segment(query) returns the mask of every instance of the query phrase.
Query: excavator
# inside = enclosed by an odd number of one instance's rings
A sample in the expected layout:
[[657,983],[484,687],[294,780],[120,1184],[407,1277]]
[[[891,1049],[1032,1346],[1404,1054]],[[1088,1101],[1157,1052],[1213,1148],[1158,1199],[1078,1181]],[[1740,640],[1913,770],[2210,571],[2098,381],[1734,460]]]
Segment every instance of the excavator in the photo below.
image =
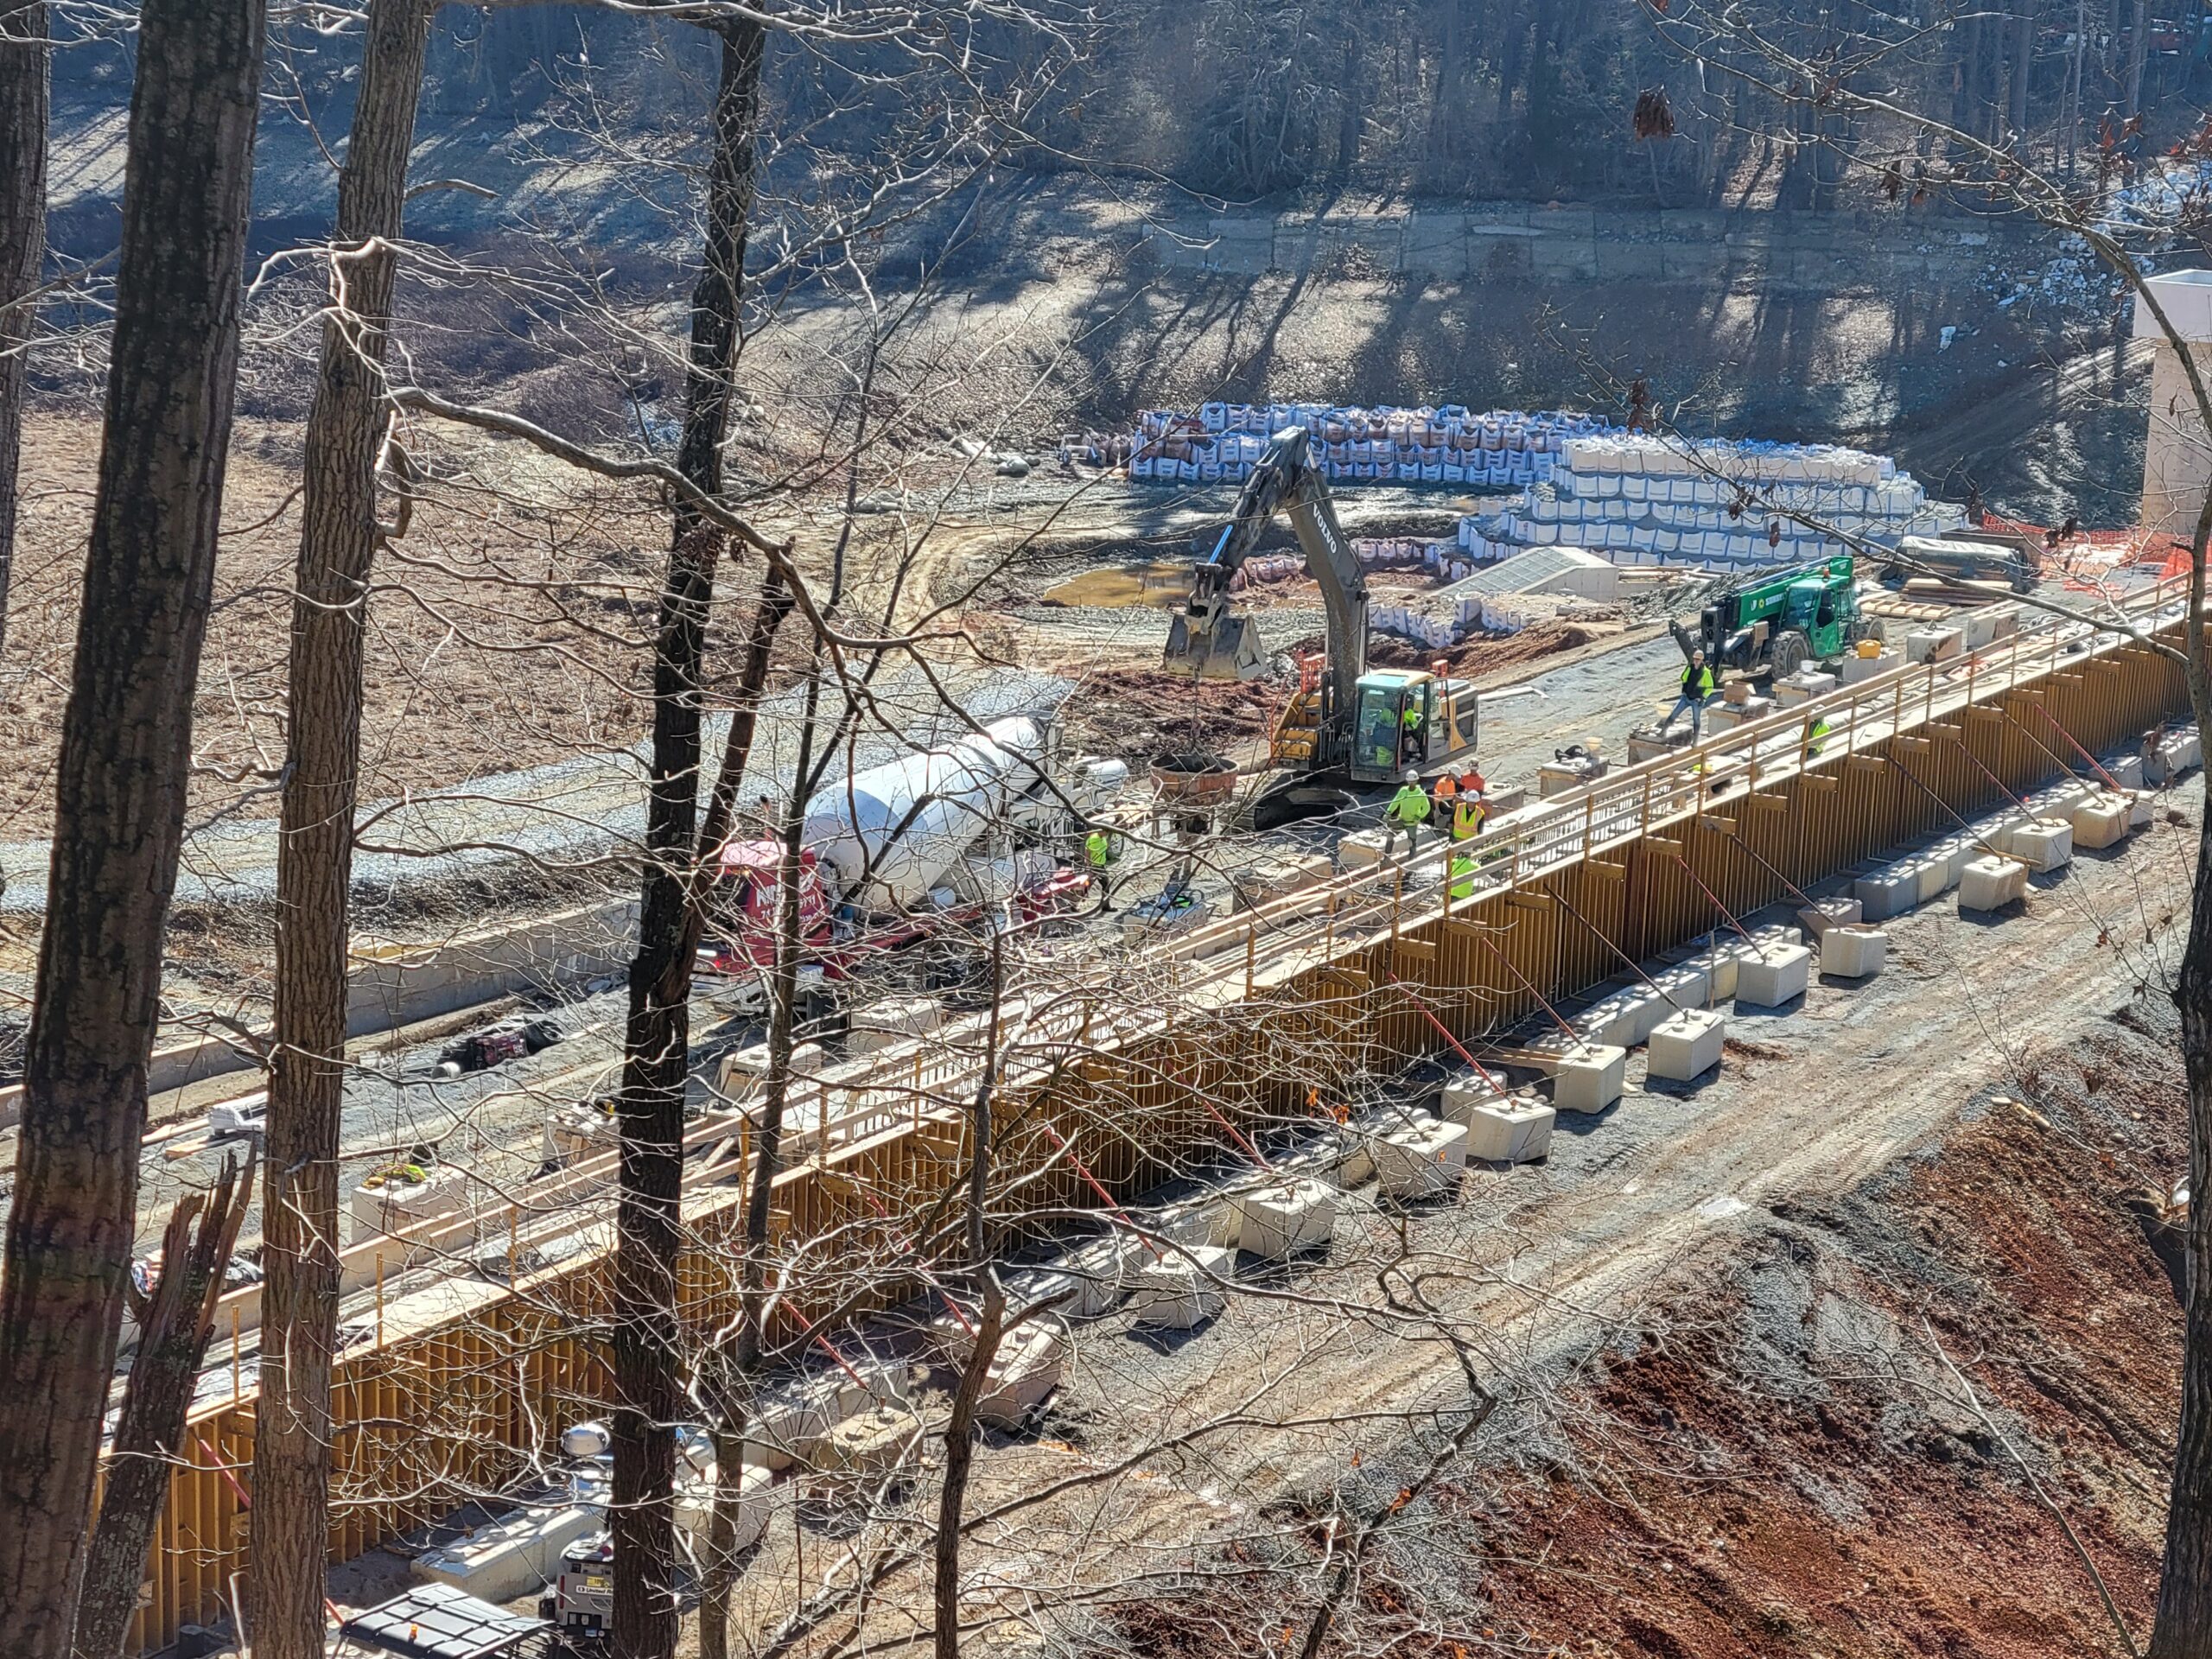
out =
[[1363,573],[1337,517],[1325,477],[1312,461],[1309,434],[1292,426],[1275,434],[1255,468],[1209,556],[1196,566],[1190,601],[1173,622],[1163,664],[1205,678],[1249,680],[1265,672],[1268,658],[1253,617],[1232,611],[1229,587],[1278,511],[1288,517],[1308,570],[1321,588],[1326,620],[1326,656],[1318,664],[1302,663],[1301,682],[1272,735],[1269,765],[1286,774],[1262,794],[1252,814],[1261,826],[1352,804],[1371,791],[1396,787],[1409,769],[1430,777],[1472,757],[1478,743],[1478,703],[1472,683],[1437,671],[1368,671],[1369,603]]

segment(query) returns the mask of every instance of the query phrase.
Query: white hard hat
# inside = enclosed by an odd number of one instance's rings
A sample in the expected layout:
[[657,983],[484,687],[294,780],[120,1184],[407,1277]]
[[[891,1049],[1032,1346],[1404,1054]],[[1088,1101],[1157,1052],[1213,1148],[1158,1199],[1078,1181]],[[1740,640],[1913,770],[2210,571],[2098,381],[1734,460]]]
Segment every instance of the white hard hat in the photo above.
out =
[[1409,768],[1404,772],[1404,782],[1408,784],[1416,784],[1419,780],[1418,769]]

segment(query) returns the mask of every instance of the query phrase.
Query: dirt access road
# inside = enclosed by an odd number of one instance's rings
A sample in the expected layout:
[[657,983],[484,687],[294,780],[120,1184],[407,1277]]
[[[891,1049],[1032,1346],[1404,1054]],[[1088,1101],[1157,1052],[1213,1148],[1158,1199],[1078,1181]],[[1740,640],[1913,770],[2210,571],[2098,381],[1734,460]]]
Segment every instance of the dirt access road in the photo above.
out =
[[[1257,1576],[1252,1565],[1291,1557],[1311,1568],[1313,1517],[1399,1481],[1414,1462],[1407,1431],[1463,1399],[1447,1351],[1373,1308],[1374,1272],[1403,1249],[1507,1403],[1457,1484],[1477,1493],[1535,1459],[1536,1504],[1583,1503],[1565,1491],[1545,1501],[1543,1468],[1563,1471],[1588,1423],[1580,1388],[1672,1328],[1688,1343],[1718,1313],[1669,1300],[1715,1264],[1929,1160],[1986,1117],[1993,1093],[2032,1097],[2039,1075],[2142,995],[2156,999],[2177,953],[2201,787],[2174,801],[2183,817],[2040,881],[2018,914],[1962,919],[1946,899],[1891,925],[1891,966],[1864,985],[1818,983],[1793,1007],[1735,1013],[1729,1058],[1701,1087],[1643,1084],[1637,1056],[1627,1098],[1599,1118],[1565,1118],[1545,1164],[1470,1173],[1457,1205],[1396,1216],[1360,1198],[1339,1228],[1331,1264],[1245,1283],[1223,1315],[1186,1338],[1135,1334],[1121,1316],[1078,1328],[1071,1374],[1039,1436],[991,1440],[971,1510],[1007,1506],[976,1532],[972,1609],[995,1651],[1023,1651],[1102,1612],[1154,1631],[1140,1652],[1269,1651],[1255,1637],[1301,1603],[1294,1575]],[[2021,1490],[2016,1522],[1979,1541],[1974,1599],[1938,1605],[1904,1585],[1877,1614],[1914,1636],[1817,1651],[2078,1652],[2098,1642],[2078,1566]],[[1850,1331],[1815,1330],[1815,1307],[1796,1343],[1888,1358],[1890,1425],[1865,1446],[1837,1446],[1832,1467],[1808,1470],[1796,1510],[1847,1555],[1884,1528],[1869,1493],[1853,1491],[1853,1459],[1908,1433],[1984,1434],[1923,1386],[1933,1365],[1917,1336],[1859,1308]],[[1416,1590],[1449,1631],[1499,1637],[1469,1650],[1541,1653],[1580,1634],[1486,1600],[1485,1568],[1431,1515],[1387,1563],[1399,1606]],[[2126,1606],[2141,1611],[2140,1538],[2148,1504],[2082,1452],[2069,1466],[2087,1502],[2116,1506],[2092,1534]],[[2172,1128],[2091,1098],[2088,1129],[2155,1182],[2179,1173]],[[1738,1530],[1744,1490],[1697,1475],[1692,1445],[1679,1476],[1682,1544]],[[745,1579],[743,1621],[761,1629],[788,1610],[789,1516]],[[1660,1556],[1577,1565],[1578,1597],[1633,1596]],[[1727,1308],[1722,1344],[1759,1344],[1779,1310]],[[809,1587],[839,1571],[825,1540],[808,1541]],[[1590,1653],[1675,1656],[1694,1649],[1633,1638]],[[1783,1403],[1738,1401],[1746,1433]],[[2044,1444],[2000,1404],[1995,1419],[2025,1446]],[[2006,1469],[1965,1477],[2004,1498]],[[1621,1478],[1652,1473],[1624,1442]],[[2160,1277],[2139,1236],[2134,1272]],[[1498,1572],[1524,1553],[1493,1540]]]

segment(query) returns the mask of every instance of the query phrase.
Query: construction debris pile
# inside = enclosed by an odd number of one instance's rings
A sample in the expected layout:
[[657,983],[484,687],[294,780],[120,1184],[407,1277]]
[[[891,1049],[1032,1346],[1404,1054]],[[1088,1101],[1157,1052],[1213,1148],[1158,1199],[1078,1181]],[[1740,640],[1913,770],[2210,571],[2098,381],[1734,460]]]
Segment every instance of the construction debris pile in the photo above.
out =
[[1694,442],[1618,433],[1569,438],[1548,480],[1535,484],[1501,512],[1465,517],[1459,527],[1459,549],[1480,563],[1537,546],[1563,545],[1596,550],[1624,564],[1694,563],[1722,569],[1803,563],[1847,550],[1800,522],[1799,516],[1889,547],[1910,535],[1936,536],[1964,522],[1963,510],[1930,500],[1922,485],[1885,457],[1824,445],[1724,441]]
[[[1143,410],[1128,442],[1128,475],[1132,480],[1189,483],[1242,482],[1260,459],[1271,435],[1288,426],[1302,426],[1314,437],[1316,461],[1332,483],[1446,484],[1499,490],[1522,488],[1550,477],[1568,440],[1612,430],[1602,417],[1563,411],[1494,410],[1478,415],[1459,404],[1437,408],[1364,408],[1309,404],[1256,405],[1205,404],[1196,415],[1175,410]],[[1119,454],[1117,439],[1084,445],[1085,455]]]
[[1389,595],[1393,602],[1378,604],[1370,612],[1371,626],[1379,630],[1437,650],[1456,645],[1476,632],[1514,633],[1541,622],[1601,620],[1615,615],[1621,584],[1618,568],[1603,557],[1574,548],[1534,549],[1523,556],[1466,574],[1464,565],[1450,566],[1462,575],[1441,588]]

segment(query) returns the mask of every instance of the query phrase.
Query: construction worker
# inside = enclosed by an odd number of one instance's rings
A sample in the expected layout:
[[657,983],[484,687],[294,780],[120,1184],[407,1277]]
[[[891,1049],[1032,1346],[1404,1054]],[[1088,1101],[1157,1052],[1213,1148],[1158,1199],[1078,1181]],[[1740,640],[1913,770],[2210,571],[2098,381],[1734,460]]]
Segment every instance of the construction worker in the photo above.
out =
[[1424,740],[1425,721],[1421,704],[1412,701],[1404,707],[1401,718],[1403,743],[1402,754],[1408,759],[1418,759],[1425,747]]
[[1448,820],[1456,805],[1459,791],[1457,779],[1448,772],[1439,777],[1432,787],[1433,814],[1440,824]]
[[1486,805],[1478,795],[1463,792],[1456,798],[1452,814],[1451,836],[1455,843],[1471,840],[1478,835],[1486,817]]
[[1454,851],[1448,861],[1449,898],[1454,901],[1471,899],[1474,890],[1477,861],[1471,855]]
[[1116,856],[1115,839],[1103,823],[1093,823],[1084,841],[1084,851],[1092,888],[1101,898],[1101,913],[1110,913],[1113,909],[1110,900],[1110,868]]
[[1430,797],[1421,783],[1418,772],[1410,768],[1404,773],[1402,785],[1393,798],[1385,811],[1385,828],[1390,832],[1386,841],[1386,854],[1395,842],[1396,830],[1402,828],[1405,833],[1408,861],[1416,854],[1419,827],[1429,819],[1432,809]]
[[1824,748],[1823,740],[1831,734],[1832,727],[1825,715],[1816,716],[1808,730],[1807,754],[1808,760],[1820,757]]
[[1463,796],[1472,795],[1479,798],[1486,793],[1486,780],[1478,769],[1471,765],[1460,775],[1459,780],[1459,793]]
[[1701,738],[1701,718],[1703,708],[1715,689],[1714,676],[1707,663],[1703,650],[1699,648],[1693,651],[1689,663],[1681,678],[1678,698],[1662,725],[1662,732],[1687,710],[1692,719],[1694,741]]

